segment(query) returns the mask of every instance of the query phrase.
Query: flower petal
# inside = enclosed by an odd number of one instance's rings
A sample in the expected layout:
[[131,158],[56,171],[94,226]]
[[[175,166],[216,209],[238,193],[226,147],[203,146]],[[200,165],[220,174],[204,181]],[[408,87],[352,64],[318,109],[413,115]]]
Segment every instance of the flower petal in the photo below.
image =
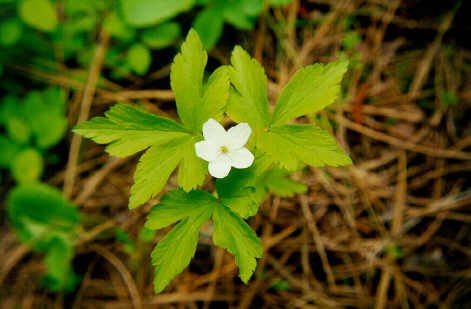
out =
[[218,122],[211,118],[204,123],[203,128],[203,135],[205,139],[205,140],[213,142],[215,145],[219,146],[225,143],[227,139],[227,133],[223,126]]
[[197,156],[207,161],[212,161],[216,159],[219,154],[219,147],[213,143],[209,141],[201,141],[196,143],[195,144],[195,151]]
[[229,173],[231,168],[231,160],[228,155],[223,154],[218,157],[213,161],[210,162],[208,166],[209,173],[214,177],[218,178],[222,178],[226,177]]
[[241,123],[229,129],[227,133],[228,137],[228,147],[231,149],[238,149],[243,147],[247,142],[252,132],[252,130],[250,126],[246,123]]
[[253,164],[254,160],[254,156],[246,147],[240,149],[229,152],[228,156],[230,157],[231,163],[232,166],[240,169],[247,168]]

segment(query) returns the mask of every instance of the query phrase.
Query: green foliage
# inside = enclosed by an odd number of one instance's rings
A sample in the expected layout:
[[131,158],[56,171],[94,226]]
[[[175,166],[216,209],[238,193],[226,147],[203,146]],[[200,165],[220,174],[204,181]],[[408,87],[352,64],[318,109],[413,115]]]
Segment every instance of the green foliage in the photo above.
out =
[[[256,214],[259,205],[270,191],[285,198],[307,191],[307,186],[289,179],[289,172],[306,166],[337,166],[351,164],[351,160],[342,150],[328,132],[309,124],[290,124],[295,118],[312,114],[333,103],[340,90],[340,81],[347,68],[345,60],[325,65],[319,64],[312,65],[298,71],[283,90],[272,113],[270,113],[267,92],[267,80],[262,66],[252,58],[239,46],[234,49],[231,59],[231,65],[218,68],[204,81],[207,54],[197,33],[190,31],[171,67],[171,86],[175,93],[177,112],[181,123],[151,114],[138,108],[118,103],[105,113],[105,117],[96,117],[77,126],[74,131],[101,144],[107,144],[106,150],[112,155],[126,156],[145,150],[138,163],[134,177],[129,206],[133,208],[143,204],[162,190],[173,172],[178,166],[178,185],[183,189],[173,190],[162,196],[160,203],[152,208],[146,223],[146,229],[158,230],[176,224],[157,245],[152,253],[152,261],[155,268],[155,292],[159,292],[190,263],[197,247],[199,230],[211,218],[214,225],[213,240],[215,245],[222,247],[234,255],[242,281],[247,282],[256,268],[256,259],[261,257],[263,252],[260,240],[244,219]],[[202,140],[202,126],[211,118],[221,120],[226,113],[234,122],[247,122],[255,136],[248,144],[256,156],[254,166],[244,169],[235,169],[225,178],[216,180],[214,194],[195,189],[203,183],[207,174],[207,163],[195,155],[195,144]],[[247,10],[257,10],[244,2]]]
[[236,260],[236,263],[239,267],[239,275],[243,282],[247,283],[256,268],[256,258],[261,258],[263,253],[262,245],[261,241],[247,223],[240,217],[228,208],[223,205],[215,208],[213,217],[214,223],[214,227],[213,240],[215,244],[224,248],[234,255]]
[[151,53],[149,49],[142,44],[138,43],[133,45],[132,45],[128,52],[127,57],[127,62],[132,70],[136,73],[140,75],[144,75],[148,70],[151,63]]
[[201,130],[203,122],[212,117],[218,119],[222,117],[229,90],[229,80],[226,67],[221,67],[210,76],[207,82],[203,84],[203,75],[207,57],[196,32],[190,31],[187,40],[182,46],[182,52],[176,56],[171,69],[171,85],[175,93],[178,113],[182,121],[183,125],[166,118],[158,117],[130,106],[120,104],[113,107],[102,117],[97,117],[87,122],[78,125],[74,131],[101,144],[111,144],[106,148],[110,154],[121,156],[127,156],[142,150],[147,150],[140,160],[135,173],[135,183],[131,189],[130,208],[138,207],[160,192],[171,174],[180,164],[178,179],[180,186],[187,190],[195,188],[203,182],[206,175],[205,162],[197,157],[194,150],[194,143],[201,139]]
[[180,37],[181,33],[181,28],[179,24],[175,22],[166,22],[155,27],[144,30],[142,34],[142,39],[143,43],[150,47],[150,48],[157,49],[163,48],[172,45]]
[[171,1],[165,0],[120,0],[121,11],[127,23],[133,26],[142,27],[154,25],[173,17],[191,8],[193,4],[193,0],[175,0]]
[[20,21],[15,18],[11,18],[4,21],[0,23],[0,45],[7,47],[14,45],[20,38],[21,37],[22,29],[22,25]]
[[67,120],[64,116],[65,108],[65,96],[62,90],[58,88],[48,88],[42,91],[31,91],[22,99],[12,96],[5,97],[0,103],[0,128],[4,127],[6,134],[0,136],[0,145],[2,150],[0,156],[0,168],[10,169],[12,175],[18,183],[28,183],[37,181],[41,178],[44,167],[43,156],[49,149],[59,143],[66,131],[67,127]]
[[29,148],[16,153],[14,158],[11,162],[10,168],[12,175],[18,183],[23,184],[30,183],[38,181],[42,174],[43,170],[43,159],[40,153],[33,148]]
[[348,62],[344,61],[335,62],[325,65],[319,63],[305,67],[297,71],[284,88],[276,104],[271,123],[274,125],[284,124],[295,118],[305,115],[314,113],[333,103],[336,97],[340,92],[340,82],[347,69]]
[[58,22],[57,14],[56,9],[52,2],[48,0],[20,0],[18,4],[18,10],[20,18],[27,24],[34,28],[42,31],[49,32],[55,30],[57,26]]
[[53,291],[64,290],[72,290],[78,279],[73,271],[71,264],[74,244],[77,238],[77,232],[80,222],[79,215],[75,205],[64,199],[60,191],[46,185],[37,183],[20,186],[13,189],[9,194],[7,201],[8,217],[21,241],[31,246],[33,250],[46,255],[45,262],[47,271],[43,281],[46,286]]
[[261,241],[244,221],[210,194],[203,191],[191,191],[187,193],[182,190],[173,190],[164,196],[159,204],[153,208],[146,222],[146,228],[159,229],[180,221],[157,245],[152,254],[152,261],[156,269],[154,285],[156,293],[162,291],[165,286],[188,265],[195,252],[197,244],[199,231],[202,225],[212,217],[215,226],[214,237],[215,244],[225,248],[236,256],[236,262],[240,269],[240,277],[245,283],[250,278],[256,266],[255,258],[260,258],[262,254]]

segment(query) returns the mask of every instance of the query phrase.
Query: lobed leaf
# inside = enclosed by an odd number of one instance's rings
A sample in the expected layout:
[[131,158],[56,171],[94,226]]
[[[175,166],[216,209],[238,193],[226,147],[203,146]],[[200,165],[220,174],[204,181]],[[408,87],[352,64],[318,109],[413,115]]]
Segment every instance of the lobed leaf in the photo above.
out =
[[254,131],[258,131],[268,126],[270,117],[269,116],[267,89],[267,79],[263,68],[256,60],[251,58],[240,46],[235,46],[231,59],[232,66],[229,71],[230,73],[230,79],[233,86],[227,107],[227,114],[236,122],[246,122],[251,126]]
[[163,196],[159,204],[153,207],[149,215],[148,215],[145,227],[151,229],[161,229],[169,225],[189,217],[195,217],[200,213],[205,211],[205,209],[211,209],[218,205],[217,200],[210,194],[204,191],[196,190],[188,192],[188,193],[182,190],[172,190]]
[[239,275],[243,282],[247,283],[256,268],[256,258],[261,258],[263,254],[263,250],[261,241],[256,234],[244,220],[225,206],[221,205],[215,208],[213,215],[214,225],[213,240],[216,245],[224,248],[235,256],[236,263],[239,268]]
[[159,117],[132,106],[123,104],[116,104],[105,113],[105,117],[96,117],[86,122],[81,123],[74,128],[74,132],[91,139],[100,144],[111,144],[106,147],[106,151],[112,155],[120,157],[125,157],[145,149],[153,145],[166,143],[171,140],[187,136],[186,131],[181,125],[167,118]]
[[305,67],[297,71],[284,88],[279,98],[275,107],[271,123],[275,125],[285,124],[295,118],[308,114],[314,113],[322,109],[334,101],[340,91],[340,83],[345,72],[348,66],[348,61],[337,61],[325,65],[319,63]]
[[311,125],[283,125],[273,127],[267,132],[263,132],[258,145],[269,157],[272,161],[281,164],[281,166],[289,170],[294,170],[299,168],[304,164],[312,166],[325,166],[323,165],[337,166],[350,165],[352,162],[348,155],[338,146],[334,138],[327,132]]

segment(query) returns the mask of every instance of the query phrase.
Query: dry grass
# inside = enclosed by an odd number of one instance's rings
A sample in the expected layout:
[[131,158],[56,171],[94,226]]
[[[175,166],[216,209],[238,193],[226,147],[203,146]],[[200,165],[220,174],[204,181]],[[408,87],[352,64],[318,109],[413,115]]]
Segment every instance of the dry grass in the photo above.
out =
[[[233,257],[211,245],[209,227],[203,230],[198,253],[190,267],[160,295],[154,295],[149,253],[153,245],[137,241],[136,251],[129,256],[110,231],[119,226],[135,237],[152,204],[133,211],[127,209],[128,194],[136,159],[120,160],[109,158],[99,146],[70,137],[71,144],[68,167],[49,179],[50,184],[63,187],[80,207],[86,218],[85,227],[77,247],[76,267],[85,276],[76,294],[67,296],[49,294],[36,283],[42,267],[35,254],[17,242],[12,232],[4,227],[0,240],[0,302],[3,308],[106,308],[202,308],[281,308],[405,308],[470,306],[471,282],[470,212],[471,128],[466,117],[471,101],[470,51],[459,47],[453,48],[452,57],[443,37],[453,25],[453,12],[444,13],[444,18],[412,19],[403,13],[408,7],[399,1],[374,0],[362,1],[322,0],[315,3],[296,1],[286,9],[267,12],[249,38],[247,46],[264,65],[269,75],[270,98],[275,98],[292,73],[301,66],[317,61],[333,61],[339,54],[345,31],[343,21],[354,16],[361,16],[361,23],[352,27],[363,37],[362,43],[349,54],[360,53],[362,65],[354,66],[349,73],[345,98],[321,116],[336,127],[332,131],[355,161],[352,167],[311,169],[295,176],[309,185],[309,193],[289,200],[270,196],[251,223],[263,240],[265,252],[254,277],[247,286],[238,281]],[[101,36],[102,42],[89,69],[88,82],[84,85],[65,69],[62,75],[40,72],[28,67],[16,68],[34,78],[71,89],[70,124],[86,118],[89,113],[98,114],[116,101],[143,100],[154,112],[174,116],[174,111],[160,110],[161,103],[172,99],[172,91],[140,88],[141,80],[136,80],[129,90],[109,82],[96,87],[96,78],[101,72],[100,60],[106,48],[106,36]],[[435,35],[424,47],[399,33],[421,35],[421,31]],[[445,107],[443,89],[455,91],[459,105]],[[212,52],[213,60],[227,62],[229,47]],[[150,76],[156,80],[168,76],[168,66]],[[295,28],[297,17],[309,20],[307,27]],[[323,16],[319,7],[329,9]]]

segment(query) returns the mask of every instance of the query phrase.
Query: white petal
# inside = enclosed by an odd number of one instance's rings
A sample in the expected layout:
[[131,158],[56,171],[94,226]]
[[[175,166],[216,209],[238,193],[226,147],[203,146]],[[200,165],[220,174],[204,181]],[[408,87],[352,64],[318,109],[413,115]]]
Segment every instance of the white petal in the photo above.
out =
[[241,123],[229,129],[227,133],[229,139],[228,140],[228,147],[231,149],[238,149],[243,147],[247,142],[252,132],[251,128],[250,127],[247,123]]
[[246,148],[245,147],[240,149],[229,152],[229,156],[231,160],[231,165],[236,168],[242,169],[243,168],[247,168],[253,164],[254,158],[253,154]]
[[222,125],[214,119],[211,118],[203,124],[203,135],[205,139],[205,140],[210,141],[219,146],[225,143],[227,139],[227,133]]
[[231,159],[226,155],[221,155],[213,161],[210,162],[208,166],[209,172],[212,176],[218,178],[222,178],[226,177],[229,173],[231,168]]
[[207,161],[212,161],[218,157],[219,153],[219,147],[213,143],[208,141],[201,141],[196,143],[195,144],[195,151],[197,156]]

